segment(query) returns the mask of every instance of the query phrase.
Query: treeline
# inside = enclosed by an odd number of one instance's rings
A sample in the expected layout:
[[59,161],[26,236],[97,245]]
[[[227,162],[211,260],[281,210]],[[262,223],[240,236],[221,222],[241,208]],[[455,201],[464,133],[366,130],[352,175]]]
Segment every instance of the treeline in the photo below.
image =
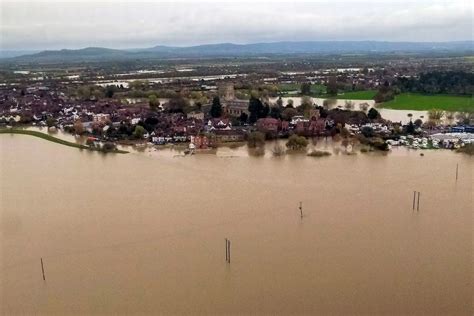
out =
[[438,71],[434,72],[422,73],[419,78],[410,78],[402,77],[398,78],[395,84],[400,90],[402,92],[412,92],[428,94],[442,94],[465,95],[472,95],[474,92],[474,73],[470,72],[455,71],[441,72]]
[[440,94],[463,95],[474,95],[474,73],[459,71],[451,71],[443,72],[435,71],[421,74],[419,78],[398,77],[395,81],[390,84],[389,81],[385,81],[379,88],[377,93],[374,98],[375,102],[379,103],[392,100],[398,94],[405,92],[427,94]]

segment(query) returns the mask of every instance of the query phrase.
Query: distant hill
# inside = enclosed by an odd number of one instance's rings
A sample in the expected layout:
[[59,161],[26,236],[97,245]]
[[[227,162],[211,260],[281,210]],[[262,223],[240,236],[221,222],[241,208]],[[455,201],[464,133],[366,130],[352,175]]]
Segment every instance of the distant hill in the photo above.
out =
[[143,50],[148,52],[165,53],[180,55],[203,55],[208,56],[225,55],[248,55],[271,54],[307,54],[330,53],[344,53],[359,52],[363,53],[378,52],[404,52],[439,51],[460,51],[473,50],[473,41],[451,42],[391,42],[369,41],[301,41],[299,42],[281,42],[265,43],[243,44],[236,44],[228,43],[203,45],[187,47],[179,47],[157,46]]
[[275,55],[310,54],[353,53],[359,53],[420,52],[473,52],[473,41],[443,42],[394,42],[372,41],[300,41],[298,42],[283,42],[242,44],[222,43],[184,47],[162,46],[161,45],[149,48],[124,50],[93,47],[74,50],[68,49],[43,51],[38,53],[14,57],[12,61],[38,62],[100,60],[155,58],[188,58],[211,57],[235,57]]
[[0,50],[0,59],[3,58],[9,58],[26,55],[34,54],[39,52],[41,51],[35,50]]
[[14,57],[13,59],[19,61],[45,62],[52,61],[70,61],[93,60],[109,59],[122,58],[126,58],[130,53],[126,51],[122,50],[112,49],[97,47],[90,47],[86,48],[74,50],[75,49],[50,50],[42,51],[38,53]]

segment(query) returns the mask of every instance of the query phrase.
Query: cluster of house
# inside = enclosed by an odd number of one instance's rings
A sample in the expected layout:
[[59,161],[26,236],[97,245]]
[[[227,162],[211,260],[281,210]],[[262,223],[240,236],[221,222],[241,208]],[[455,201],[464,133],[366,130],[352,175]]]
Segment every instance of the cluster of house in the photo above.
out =
[[[25,90],[5,89],[0,91],[0,124],[8,125],[13,122],[37,125],[47,125],[48,118],[53,117],[58,128],[73,127],[76,121],[81,121],[85,132],[107,139],[107,133],[110,128],[118,128],[125,122],[132,127],[143,123],[147,124],[148,118],[153,118],[153,131],[143,133],[143,138],[155,144],[161,144],[181,142],[191,142],[195,148],[208,148],[217,143],[243,141],[250,131],[258,130],[268,137],[283,137],[293,133],[309,137],[328,135],[338,124],[333,119],[320,117],[319,111],[315,110],[310,113],[309,118],[297,115],[289,121],[268,117],[258,119],[254,126],[232,126],[232,118],[240,117],[244,113],[248,114],[248,101],[235,99],[233,85],[226,85],[221,98],[224,114],[222,118],[210,118],[201,111],[194,111],[187,114],[160,112],[153,111],[147,106],[127,106],[116,100],[80,101],[68,99],[64,93],[40,86],[31,87]],[[457,126],[443,132],[452,132],[452,138],[436,140],[436,137],[415,139],[410,138],[391,141],[391,145],[395,146],[408,144],[415,148],[434,147],[451,148],[463,143],[469,142],[473,139],[461,139],[459,135],[474,133],[474,126]],[[376,122],[361,124],[346,124],[347,129],[352,136],[361,133],[364,128],[370,127],[373,132],[379,135],[390,135],[394,126],[389,122]],[[422,132],[421,128],[417,126],[418,132]]]
[[449,149],[457,149],[465,145],[465,144],[474,143],[474,134],[458,133],[442,133],[438,134],[434,134],[427,137],[416,137],[412,135],[401,136],[397,139],[390,139],[386,142],[391,146],[405,146],[414,149],[429,149],[431,148],[436,149],[440,148]]

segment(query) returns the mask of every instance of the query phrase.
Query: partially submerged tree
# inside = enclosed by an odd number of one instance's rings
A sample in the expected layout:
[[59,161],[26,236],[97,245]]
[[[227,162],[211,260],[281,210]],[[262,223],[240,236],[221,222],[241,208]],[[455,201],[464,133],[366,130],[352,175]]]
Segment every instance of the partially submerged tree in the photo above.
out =
[[265,143],[265,135],[262,133],[257,131],[253,131],[255,132],[252,132],[248,135],[247,140],[248,147],[251,148],[262,147]]
[[346,100],[344,105],[345,109],[350,110],[354,109],[355,105],[355,103],[354,102],[350,100]]
[[433,121],[434,123],[439,124],[444,115],[444,111],[437,109],[432,109],[428,111],[428,116],[429,120]]
[[460,124],[474,124],[474,112],[458,112],[456,115],[457,122]]
[[73,126],[74,130],[74,133],[78,135],[82,135],[85,131],[83,123],[79,119],[75,121]]
[[365,112],[369,109],[370,105],[366,102],[364,102],[359,105],[360,109],[361,110]]
[[297,134],[294,134],[290,136],[285,146],[291,150],[305,150],[308,145],[308,141],[305,137],[296,135]]

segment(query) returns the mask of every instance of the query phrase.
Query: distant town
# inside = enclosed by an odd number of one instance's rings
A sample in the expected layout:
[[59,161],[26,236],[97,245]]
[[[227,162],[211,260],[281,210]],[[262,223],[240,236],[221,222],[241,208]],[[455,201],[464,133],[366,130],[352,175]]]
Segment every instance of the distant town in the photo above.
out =
[[[115,63],[76,65],[69,65],[58,70],[50,64],[29,65],[13,63],[0,73],[0,128],[17,128],[27,126],[46,127],[52,134],[57,128],[76,135],[86,136],[88,145],[115,148],[116,144],[142,145],[147,143],[158,145],[188,143],[190,151],[212,148],[224,143],[237,142],[259,143],[278,138],[296,138],[331,137],[342,141],[346,149],[360,143],[364,150],[389,150],[392,146],[405,145],[414,148],[442,148],[457,149],[473,143],[474,119],[472,99],[474,77],[469,70],[471,63],[469,58],[462,57],[446,59],[431,56],[407,58],[383,55],[376,64],[368,58],[338,61],[337,56],[320,59],[305,58],[232,61],[225,59],[212,62],[195,60],[177,62],[115,65]],[[381,109],[406,110],[406,119],[399,120],[381,115]],[[426,111],[426,115],[415,117],[409,110]],[[291,142],[287,148],[298,149]]]

